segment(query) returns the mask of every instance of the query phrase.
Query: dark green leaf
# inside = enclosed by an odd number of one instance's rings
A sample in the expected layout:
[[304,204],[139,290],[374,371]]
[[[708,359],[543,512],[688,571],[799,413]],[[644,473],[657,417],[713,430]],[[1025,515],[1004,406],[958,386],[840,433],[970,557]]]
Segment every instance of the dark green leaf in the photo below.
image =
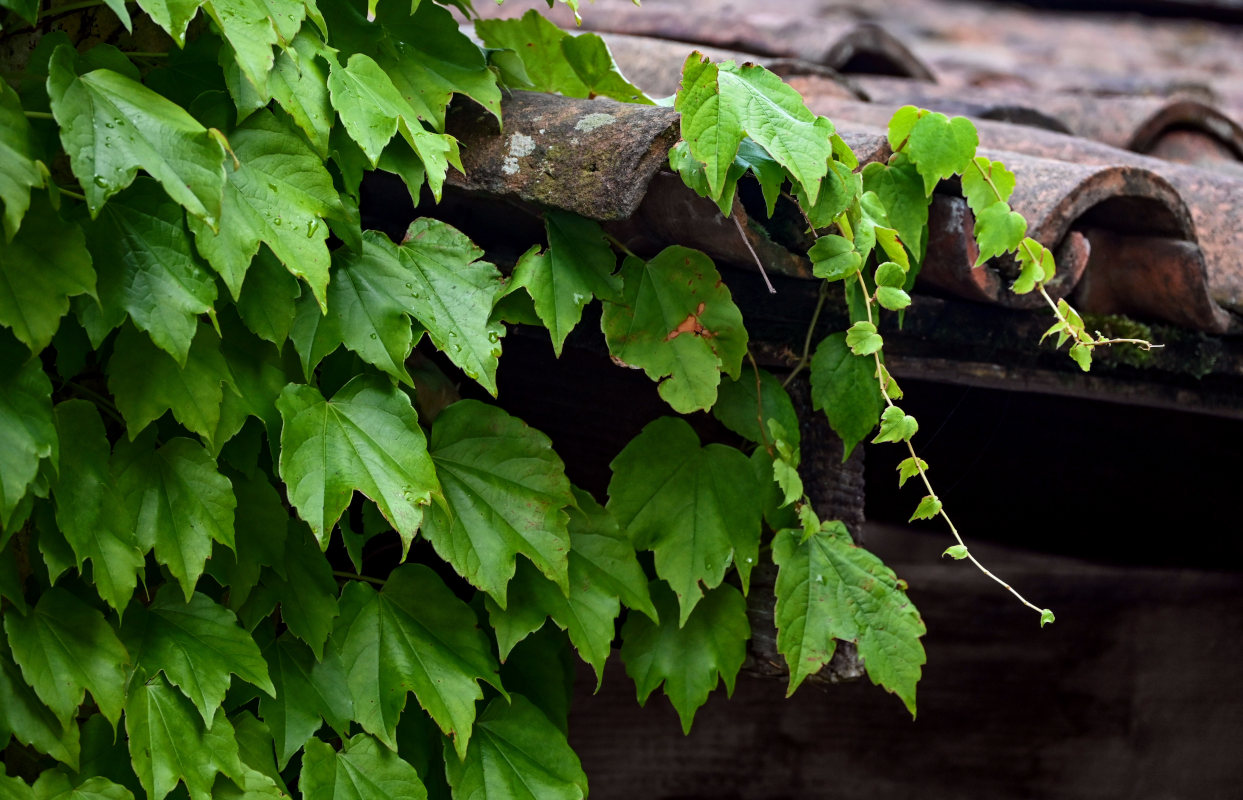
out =
[[480,716],[469,748],[464,755],[459,751],[459,758],[454,758],[449,743],[445,745],[446,773],[455,798],[512,798],[516,800],[580,800],[587,796],[587,780],[578,758],[562,733],[527,698],[514,694],[508,702],[502,698],[493,699]]
[[562,48],[562,41],[570,35],[532,9],[527,11],[520,19],[498,20],[479,20],[476,24],[477,33],[488,47],[513,52],[521,61],[534,91],[557,93],[570,97],[586,98],[591,93]]
[[[844,212],[849,209],[862,192],[862,177],[840,162],[832,161],[829,165],[829,169],[824,180],[820,184],[818,194],[811,195],[798,185],[794,185],[794,194],[812,227],[817,230],[828,227]],[[860,251],[866,256],[866,249]]]
[[682,419],[666,417],[649,424],[612,462],[613,477],[609,485],[609,510],[629,533],[637,548],[654,550],[656,573],[666,580],[676,593],[680,609],[679,622],[684,624],[702,596],[701,584],[709,590],[720,585],[731,563],[737,566],[744,588],[758,556],[761,508],[754,472],[748,459],[738,450],[715,443],[701,448],[694,430]]
[[689,733],[695,713],[722,680],[732,696],[736,676],[746,656],[746,643],[750,633],[745,600],[736,588],[727,584],[710,591],[682,624],[674,624],[678,614],[674,595],[662,582],[654,581],[650,588],[660,615],[660,624],[632,614],[623,626],[621,655],[628,675],[635,681],[639,703],[644,704],[653,691],[661,685],[678,713],[684,733]]
[[333,654],[321,662],[317,662],[308,647],[287,633],[265,648],[269,672],[275,691],[274,696],[261,696],[259,703],[260,713],[271,730],[275,744],[278,765],[283,768],[289,760],[326,721],[339,731],[347,730],[353,711],[349,693],[340,689],[346,683],[340,660]]
[[0,85],[0,199],[4,205],[4,228],[6,241],[11,241],[16,234],[30,204],[31,189],[43,186],[44,180],[40,165],[36,162],[31,140],[30,126],[24,114],[18,95],[7,81]]
[[500,689],[488,640],[476,626],[475,613],[454,595],[428,567],[411,563],[393,571],[380,593],[358,581],[347,584],[341,596],[341,612],[333,637],[346,672],[348,689],[354,701],[354,720],[390,747],[395,747],[395,728],[411,691],[421,706],[452,739],[460,757],[465,755],[475,717],[475,702],[484,696],[478,681],[485,681]]
[[136,605],[127,612],[122,632],[137,663],[150,675],[160,672],[190,700],[208,727],[212,726],[234,674],[271,695],[275,692],[267,670],[267,665],[253,639],[238,623],[233,613],[201,593],[194,593],[188,603],[183,603],[169,584],[165,585],[148,608]]
[[801,440],[798,417],[789,396],[779,380],[765,370],[758,370],[758,374],[745,372],[736,380],[730,379],[722,382],[717,403],[712,408],[713,415],[731,430],[750,441],[759,444],[771,440],[767,422],[771,420],[779,423],[790,446],[797,449]]
[[930,200],[926,195],[922,178],[906,156],[899,156],[897,160],[887,164],[876,162],[868,164],[862,171],[863,189],[875,193],[887,209],[892,226],[917,260],[921,258],[925,244],[924,234],[927,226]]
[[9,612],[4,615],[4,626],[15,662],[19,665],[26,680],[40,698],[64,724],[71,725],[88,689],[103,714],[114,726],[119,720],[124,702],[124,687],[128,677],[129,654],[101,613],[64,589],[53,587],[44,592],[30,614],[22,615]]
[[346,385],[329,402],[313,387],[289,383],[277,402],[283,422],[279,470],[291,503],[310,526],[321,546],[325,547],[332,530],[356,489],[373,500],[402,536],[403,549],[408,548],[422,520],[424,508],[440,490],[418,419],[408,397],[381,378],[361,375]]
[[790,695],[805,677],[818,671],[832,656],[838,640],[855,642],[871,681],[898,695],[914,716],[916,686],[926,659],[919,637],[925,634],[925,624],[905,594],[905,585],[874,555],[854,544],[844,524],[832,520],[808,535],[802,530],[784,529],[773,541],[773,558],[779,569],[776,586],[777,605],[778,649],[785,657],[791,669]]
[[132,442],[119,442],[114,454],[112,468],[116,488],[122,498],[139,547],[144,552],[154,547],[156,561],[165,565],[181,585],[186,599],[190,600],[214,540],[232,548],[234,535],[233,518],[236,503],[229,480],[218,472],[216,463],[203,447],[189,439],[175,438],[155,450],[153,436],[145,435]]
[[219,223],[225,178],[224,166],[225,152],[219,141],[180,107],[137,82],[109,69],[97,69],[80,76],[75,71],[73,47],[59,46],[50,60],[48,85],[52,111],[60,128],[61,140],[86,197],[92,216],[97,215],[107,199],[131,184],[140,167],[157,180],[171,198],[212,227]]
[[[80,225],[64,222],[40,195],[18,234],[9,241],[0,241],[0,323],[10,328],[16,337],[34,353],[39,353],[50,343],[69,307],[69,297],[82,294],[95,295],[96,276]],[[0,173],[0,198],[5,194],[4,176]],[[3,142],[0,140],[0,164],[4,163]],[[12,201],[6,200],[6,211],[13,208]],[[3,136],[3,120],[0,118],[0,136]]]
[[63,763],[76,770],[78,766],[80,747],[80,730],[75,720],[64,726],[49,709],[41,703],[11,659],[7,644],[0,642],[0,743],[7,741],[9,731],[20,742]]
[[181,46],[186,46],[185,35],[188,24],[196,15],[199,7],[203,4],[203,0],[142,0],[140,7]]
[[331,566],[307,528],[299,523],[291,526],[290,536],[286,544],[283,577],[269,578],[268,583],[276,592],[281,604],[281,617],[291,633],[308,644],[318,660],[322,657],[323,647],[329,635],[338,612],[337,586]]
[[341,752],[334,752],[331,746],[314,738],[307,742],[299,785],[304,800],[425,800],[427,792],[415,769],[395,752],[378,744],[374,738],[365,734],[360,734],[345,741]]
[[423,531],[438,553],[471,583],[488,593],[502,609],[506,607],[506,586],[514,573],[516,554],[523,554],[564,593],[568,594],[568,516],[564,509],[575,503],[563,465],[546,436],[498,408],[467,399],[448,407],[438,417],[432,430],[430,449],[443,489],[445,506],[433,505]]
[[643,368],[650,378],[659,382],[658,392],[674,410],[683,413],[709,408],[715,403],[721,371],[738,378],[748,339],[740,312],[709,256],[681,246],[670,246],[647,263],[629,256],[622,267],[623,303],[606,303],[601,324],[612,355],[628,364]]
[[18,505],[35,479],[42,459],[55,458],[58,451],[58,438],[53,420],[51,400],[51,383],[37,358],[27,359],[14,348],[7,351],[0,350],[0,527],[7,528]]
[[281,348],[288,337],[293,324],[296,301],[300,293],[299,284],[266,246],[259,250],[246,273],[246,280],[236,304],[237,310],[247,327],[258,336]]

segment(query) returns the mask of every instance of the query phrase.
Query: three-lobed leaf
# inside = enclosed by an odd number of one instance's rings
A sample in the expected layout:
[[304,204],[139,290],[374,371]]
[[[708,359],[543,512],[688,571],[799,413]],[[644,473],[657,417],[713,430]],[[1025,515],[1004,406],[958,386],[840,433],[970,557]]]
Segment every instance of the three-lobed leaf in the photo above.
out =
[[415,768],[394,751],[378,743],[375,738],[366,734],[360,734],[344,741],[341,751],[334,751],[331,745],[314,738],[307,742],[299,784],[302,795],[306,800],[426,800],[427,791]]

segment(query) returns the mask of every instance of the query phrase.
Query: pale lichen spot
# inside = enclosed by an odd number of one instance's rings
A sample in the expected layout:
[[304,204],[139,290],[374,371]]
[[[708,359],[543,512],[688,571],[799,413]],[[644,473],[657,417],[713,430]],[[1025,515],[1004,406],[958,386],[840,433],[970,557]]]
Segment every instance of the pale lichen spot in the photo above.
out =
[[575,130],[581,132],[591,132],[598,128],[616,123],[616,116],[606,113],[593,113],[585,116],[578,121],[575,126]]
[[502,164],[502,172],[507,175],[515,175],[519,170],[518,159],[529,155],[535,151],[535,142],[531,137],[521,133],[513,133],[508,140],[508,155],[504,157]]

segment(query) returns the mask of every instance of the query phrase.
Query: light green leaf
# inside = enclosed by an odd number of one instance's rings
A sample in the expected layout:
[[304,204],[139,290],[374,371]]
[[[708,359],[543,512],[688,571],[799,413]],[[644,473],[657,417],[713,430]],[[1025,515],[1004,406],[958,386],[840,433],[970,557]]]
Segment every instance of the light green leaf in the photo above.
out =
[[963,194],[969,206],[977,215],[997,203],[1006,203],[1014,191],[1015,185],[1015,176],[999,161],[991,161],[986,157],[977,155],[963,174],[961,181]]
[[[392,315],[398,307],[425,328],[434,345],[444,353],[471,378],[496,395],[495,376],[504,328],[491,320],[491,311],[502,285],[500,273],[492,264],[478,260],[482,253],[465,235],[445,223],[421,217],[411,224],[401,245],[395,245],[378,231],[364,234],[364,250],[341,255],[338,269],[349,272],[359,297],[359,315],[374,306],[376,315]],[[363,349],[352,332],[361,333],[364,326],[353,312],[340,323],[342,337]],[[395,323],[390,319],[386,331]]]
[[1084,372],[1090,371],[1093,349],[1081,343],[1076,343],[1071,346],[1069,353],[1070,356]]
[[30,126],[25,116],[17,92],[6,82],[0,85],[0,199],[4,205],[4,228],[6,241],[11,241],[17,233],[30,204],[31,189],[44,186],[44,179],[32,147]]
[[598,34],[586,33],[574,36],[567,35],[560,43],[564,58],[574,71],[576,76],[588,90],[587,97],[609,97],[623,102],[653,105],[653,101],[640,89],[623,76],[606,43]]
[[925,195],[930,197],[935,187],[939,181],[964,172],[971,166],[978,143],[978,135],[972,122],[964,117],[949,118],[943,114],[935,112],[925,112],[910,130],[906,151],[924,181]]
[[[794,194],[812,228],[817,230],[828,227],[844,212],[852,207],[862,192],[862,177],[840,162],[832,161],[829,165],[829,169],[824,180],[820,184],[818,194],[813,195],[806,192],[801,185],[794,185]],[[866,248],[858,248],[862,255],[866,255]],[[856,242],[860,241],[856,231]]]
[[516,554],[522,554],[568,595],[568,516],[563,509],[575,503],[562,461],[553,450],[549,438],[498,408],[464,399],[443,410],[432,428],[430,450],[443,487],[444,507],[437,504],[430,509],[423,533],[442,558],[467,580],[490,595],[499,606],[506,609],[506,586],[514,573]]
[[7,643],[0,641],[0,734],[6,742],[9,732],[20,742],[65,764],[74,770],[78,770],[80,750],[80,730],[75,720],[64,726],[47,707],[42,704],[11,659]]
[[203,4],[203,0],[140,0],[139,5],[151,18],[155,22],[172,37],[179,47],[184,47],[186,43],[185,33],[189,23],[196,15],[199,7]]
[[475,702],[483,697],[480,679],[500,689],[488,640],[476,626],[475,613],[452,593],[428,567],[410,563],[394,570],[379,593],[359,581],[347,584],[341,596],[341,612],[332,640],[338,646],[353,701],[355,721],[390,747],[396,747],[395,730],[409,692],[413,691],[420,705],[452,740],[460,758],[465,755],[475,718]]
[[750,635],[745,600],[738,590],[727,584],[710,591],[692,613],[678,625],[674,621],[678,614],[673,593],[662,582],[654,581],[650,591],[660,614],[660,625],[637,615],[630,615],[622,629],[621,655],[628,675],[635,681],[639,704],[644,705],[652,692],[662,685],[679,716],[684,733],[689,733],[695,713],[721,681],[725,683],[727,694],[732,695],[737,674],[746,656],[746,643]]
[[66,44],[56,49],[49,64],[48,90],[53,113],[60,128],[60,136],[75,176],[79,179],[92,217],[97,215],[107,199],[131,184],[139,167],[156,179],[173,200],[212,227],[219,223],[225,178],[224,166],[225,152],[220,142],[182,108],[135,81],[109,69],[98,69],[79,76],[74,71],[75,50]]
[[67,591],[54,586],[45,592],[28,615],[9,612],[4,615],[4,626],[15,662],[19,665],[26,680],[40,698],[65,725],[72,724],[88,689],[102,714],[115,726],[119,720],[124,703],[124,687],[128,677],[129,654],[101,613]]
[[283,769],[289,760],[326,721],[339,731],[346,731],[354,712],[348,692],[340,691],[346,680],[340,661],[334,653],[319,663],[307,646],[287,633],[274,641],[264,651],[275,692],[273,696],[260,696],[259,712],[273,734],[278,764]]
[[216,297],[216,285],[212,275],[195,256],[181,209],[174,205],[152,181],[140,179],[133,189],[104,208],[98,219],[87,228],[87,241],[98,271],[98,290],[105,333],[121,324],[127,313],[137,328],[148,333],[155,345],[184,364],[198,326],[198,316],[211,310]]
[[647,262],[628,256],[622,267],[623,303],[605,303],[602,326],[611,354],[625,363],[643,368],[648,377],[659,382],[658,392],[676,412],[687,413],[714,405],[721,371],[738,378],[748,339],[740,312],[710,258],[701,252],[672,245]]
[[192,800],[210,800],[216,775],[221,774],[240,779],[242,768],[233,729],[224,714],[219,715],[210,729],[206,729],[187,699],[167,682],[162,675],[156,674],[144,682],[139,675],[131,684],[125,714],[125,719],[133,768],[150,800],[163,800],[180,782],[184,782]]
[[860,321],[853,324],[845,335],[845,344],[855,356],[868,356],[880,350],[883,346],[883,338],[876,332],[876,327],[872,322]]
[[770,421],[778,422],[784,433],[784,437],[792,448],[797,449],[801,440],[798,417],[791,400],[781,382],[766,370],[758,370],[757,375],[746,371],[736,380],[730,379],[722,382],[717,403],[712,408],[713,415],[729,429],[750,441],[759,444],[766,442],[771,438],[768,427]]
[[903,486],[908,479],[917,475],[922,471],[926,472],[929,468],[927,462],[917,457],[912,456],[905,459],[900,462],[897,468],[899,472],[899,489]]
[[773,558],[779,569],[776,585],[777,647],[789,664],[791,677],[788,695],[794,692],[805,677],[818,671],[832,657],[837,641],[855,641],[870,680],[898,695],[914,716],[916,686],[926,657],[919,639],[927,631],[918,612],[905,594],[905,585],[876,556],[854,544],[844,524],[832,520],[806,536],[803,530],[784,529],[773,540]]
[[930,200],[926,194],[921,176],[905,155],[900,155],[889,163],[876,162],[866,165],[862,172],[863,190],[875,193],[887,209],[891,224],[917,261],[921,258],[925,244],[924,235],[927,226]]
[[58,450],[58,439],[52,416],[51,383],[38,358],[25,359],[25,354],[18,354],[19,348],[0,349],[0,528],[7,528],[14,512],[35,479],[42,459],[55,457]]
[[798,93],[765,68],[752,64],[736,65],[731,61],[715,64],[696,52],[685,61],[675,107],[681,114],[681,137],[688,142],[691,155],[705,164],[707,180],[713,197],[720,196],[728,172],[744,136],[748,136],[787,170],[794,181],[810,197],[817,197],[832,157],[831,135],[835,132],[830,121],[809,111]]
[[620,299],[622,287],[621,278],[613,274],[618,262],[598,223],[570,213],[551,210],[544,213],[549,246],[545,252],[539,253],[533,248],[520,258],[514,270],[508,290],[522,285],[530,295],[540,319],[549,330],[555,354],[560,357],[565,339],[581,319],[583,309],[595,296],[612,301]]
[[218,234],[201,221],[191,220],[198,250],[222,277],[235,298],[239,296],[246,271],[262,242],[266,244],[289,271],[306,281],[324,305],[330,257],[326,244],[328,231],[322,217],[344,213],[332,179],[322,161],[295,130],[268,111],[252,115],[239,129],[230,134],[231,145],[241,167],[229,169]]
[[91,575],[99,596],[119,612],[124,610],[137,583],[138,574],[143,570],[144,559],[133,538],[133,533],[124,523],[124,515],[114,489],[109,469],[110,448],[99,413],[94,404],[83,400],[69,400],[58,404],[54,410],[57,434],[62,441],[73,442],[74,457],[62,463],[53,487],[57,524],[74,552],[79,570],[88,558],[92,564]]
[[104,777],[98,776],[92,777],[75,786],[71,784],[69,776],[59,771],[48,770],[41,775],[34,785],[34,800],[133,800],[133,793],[127,788]]
[[928,495],[923,498],[909,520],[912,522],[918,520],[934,518],[941,511],[942,505],[941,501],[936,496]]
[[211,727],[234,674],[271,695],[275,692],[267,670],[267,665],[253,639],[239,624],[233,613],[201,593],[196,592],[184,604],[170,585],[165,584],[149,607],[136,605],[127,612],[122,633],[137,664],[152,676],[159,671],[193,703],[207,727]]
[[[679,141],[670,151],[668,156],[670,168],[679,174],[685,184],[700,196],[712,200],[716,203],[722,215],[728,216],[732,213],[738,181],[745,173],[745,168],[736,157],[726,174],[723,188],[719,196],[714,197],[712,189],[708,184],[704,164],[690,155],[689,146],[685,141]],[[744,139],[742,147],[749,145],[753,150],[764,152],[748,139]],[[773,162],[780,171],[784,179],[785,171]]]
[[887,406],[881,415],[880,426],[880,431],[872,441],[874,443],[909,441],[918,430],[918,424],[915,417],[907,415],[903,410],[896,406]]
[[887,261],[878,266],[875,273],[875,283],[880,287],[894,287],[901,288],[905,283],[906,271],[901,265],[891,261]]
[[171,356],[156,348],[150,339],[129,325],[124,326],[115,340],[113,354],[108,363],[108,387],[127,425],[128,436],[131,441],[149,425],[170,409],[177,420],[189,430],[200,435],[209,446],[224,444],[213,440],[220,418],[224,392],[237,392],[226,361],[221,352],[220,338],[209,324],[201,323],[182,367]]
[[680,608],[679,622],[684,624],[703,594],[701,586],[711,589],[720,585],[731,563],[736,564],[745,589],[751,569],[758,560],[761,512],[760,493],[751,464],[739,450],[716,443],[700,448],[698,436],[684,420],[667,417],[651,422],[612,462],[608,509],[629,533],[637,548],[654,550],[656,572],[674,589]]
[[967,558],[969,552],[967,547],[963,545],[953,545],[946,549],[942,555],[942,557],[947,555],[957,560],[961,560]]
[[886,309],[895,311],[907,308],[911,303],[911,297],[902,289],[885,286],[879,286],[876,292],[876,299],[879,305]]
[[467,96],[485,108],[500,122],[502,97],[495,72],[489,69],[482,50],[463,33],[448,10],[435,3],[416,3],[412,13],[407,13],[399,4],[390,2],[381,11],[379,19],[391,41],[377,53],[377,61],[421,118],[429,123],[435,131],[444,132],[446,108],[454,94]]
[[233,514],[236,503],[229,480],[217,471],[216,463],[201,445],[186,438],[174,438],[155,450],[153,435],[144,435],[132,442],[120,442],[114,453],[112,467],[114,481],[140,549],[145,552],[154,547],[156,560],[167,567],[180,584],[187,600],[192,597],[195,585],[211,552],[212,540],[233,548]]
[[1013,211],[1005,202],[997,202],[978,212],[975,220],[974,233],[979,249],[979,255],[974,266],[979,267],[989,259],[1013,251],[1018,248],[1027,231],[1027,223],[1023,216]]
[[476,22],[476,31],[488,48],[512,51],[523,64],[526,74],[532,83],[531,90],[581,98],[588,97],[590,92],[562,49],[561,42],[570,35],[542,16],[538,11],[530,9],[519,19],[498,20],[492,19],[481,19]]
[[262,96],[267,97],[267,77],[273,66],[273,46],[279,43],[284,47],[298,32],[306,13],[306,5],[293,0],[207,0],[203,6],[233,50],[238,65],[248,81]]
[[813,273],[816,277],[832,281],[841,280],[853,277],[859,269],[862,262],[862,256],[854,250],[854,242],[837,235],[825,235],[817,238],[807,255],[813,261]]
[[1049,609],[1042,609],[1041,614],[1040,625],[1042,628],[1046,625],[1054,622],[1055,618],[1054,613]]
[[304,800],[425,800],[427,792],[415,768],[390,749],[380,746],[372,736],[360,734],[345,741],[342,751],[334,752],[331,746],[315,738],[307,742],[299,784]]
[[1026,294],[1054,277],[1056,270],[1055,260],[1051,252],[1040,243],[1029,237],[1022,240],[1018,248],[1017,257],[1021,270],[1019,276],[1011,287],[1015,294]]
[[306,381],[315,382],[315,370],[323,358],[335,351],[342,344],[342,336],[338,316],[334,313],[326,316],[311,292],[305,290],[294,303],[294,315],[289,333],[290,339],[298,355]]
[[926,112],[912,105],[907,105],[898,109],[892,117],[887,128],[887,137],[892,150],[896,153],[905,149],[910,135],[916,123]]
[[[64,222],[41,196],[15,237],[10,236],[10,241],[0,241],[0,323],[10,328],[18,339],[36,354],[48,346],[59,327],[61,318],[69,311],[69,297],[82,294],[95,295],[96,276],[80,225]],[[0,173],[0,198],[5,197],[4,179]],[[3,142],[0,140],[0,164],[4,164]],[[13,208],[12,202],[6,199],[6,210]],[[3,137],[3,119],[0,119],[0,137]]]
[[285,546],[283,576],[269,577],[267,583],[275,592],[281,604],[281,618],[290,632],[308,644],[318,659],[322,658],[324,644],[327,640],[338,612],[338,588],[332,572],[332,567],[307,528],[301,524],[291,525],[290,535]]
[[453,759],[449,743],[445,744],[446,775],[455,798],[512,798],[516,800],[580,800],[587,796],[587,779],[577,756],[560,730],[535,706],[523,696],[516,694],[507,702],[502,698],[493,699],[481,715],[476,725],[476,733],[466,754]]
[[332,530],[356,489],[374,501],[403,539],[403,551],[408,548],[422,520],[424,508],[440,489],[416,414],[408,397],[385,380],[371,375],[354,378],[329,401],[311,386],[288,384],[277,403],[283,422],[279,471],[287,487],[289,500],[311,527],[321,547],[325,547]]
[[312,147],[321,158],[328,156],[330,128],[335,117],[331,104],[327,84],[328,72],[317,56],[327,57],[326,45],[314,34],[306,31],[300,33],[290,42],[288,47],[277,54],[268,81],[267,87],[272,96],[307,137]]

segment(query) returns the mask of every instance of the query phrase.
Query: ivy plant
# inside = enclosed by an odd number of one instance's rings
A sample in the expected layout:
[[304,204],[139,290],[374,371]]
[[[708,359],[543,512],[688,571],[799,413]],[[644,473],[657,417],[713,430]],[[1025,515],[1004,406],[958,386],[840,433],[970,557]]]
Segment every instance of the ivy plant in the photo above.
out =
[[[911,442],[919,429],[884,364],[880,314],[905,309],[923,251],[929,198],[938,182],[956,175],[976,216],[981,256],[1017,259],[1016,291],[1041,293],[1057,320],[1049,332],[1085,370],[1104,339],[1044,289],[1056,267],[1007,203],[1015,180],[1002,164],[977,156],[971,123],[906,107],[889,126],[893,158],[861,167],[832,124],[765,68],[689,56],[677,98],[682,135],[669,165],[728,214],[743,175],[758,180],[769,211],[785,196],[805,214],[816,277],[844,284],[852,325],[814,342],[818,306],[800,359],[781,377],[749,364],[745,319],[708,255],[676,245],[645,259],[627,251],[595,222],[549,208],[544,214],[548,243],[499,268],[465,234],[434,218],[414,219],[400,242],[360,225],[360,183],[379,170],[439,199],[450,171],[462,169],[458,141],[445,130],[449,105],[477,104],[503,123],[503,93],[516,88],[651,104],[618,70],[600,36],[561,31],[532,10],[520,19],[475,21],[469,2],[326,0],[89,2],[46,8],[34,0],[0,0],[2,37],[33,36],[34,50],[0,82],[0,742],[2,798],[350,798],[585,797],[588,781],[567,739],[567,654],[575,653],[603,680],[605,662],[617,648],[641,704],[661,688],[689,731],[696,711],[719,685],[731,692],[746,654],[750,573],[764,560],[776,564],[777,647],[789,662],[791,692],[828,662],[839,642],[855,642],[870,678],[914,711],[924,627],[900,580],[836,521],[819,519],[802,490],[799,421],[784,387],[808,369],[814,402],[850,449],[866,439],[909,449],[899,480],[918,478],[928,491],[912,518],[948,517]],[[558,355],[589,301],[602,303],[601,334],[613,356],[652,378],[670,409],[615,454],[606,497],[573,486],[548,437],[491,402],[444,400],[449,381],[472,381],[493,397],[506,328],[503,300],[525,294]],[[87,10],[160,34],[167,47],[142,52],[74,43],[55,20]],[[705,442],[680,415],[708,409],[746,445]],[[362,546],[389,539],[395,557],[384,574],[366,574]],[[976,561],[951,524],[951,557]],[[457,375],[429,369],[428,353]]]

